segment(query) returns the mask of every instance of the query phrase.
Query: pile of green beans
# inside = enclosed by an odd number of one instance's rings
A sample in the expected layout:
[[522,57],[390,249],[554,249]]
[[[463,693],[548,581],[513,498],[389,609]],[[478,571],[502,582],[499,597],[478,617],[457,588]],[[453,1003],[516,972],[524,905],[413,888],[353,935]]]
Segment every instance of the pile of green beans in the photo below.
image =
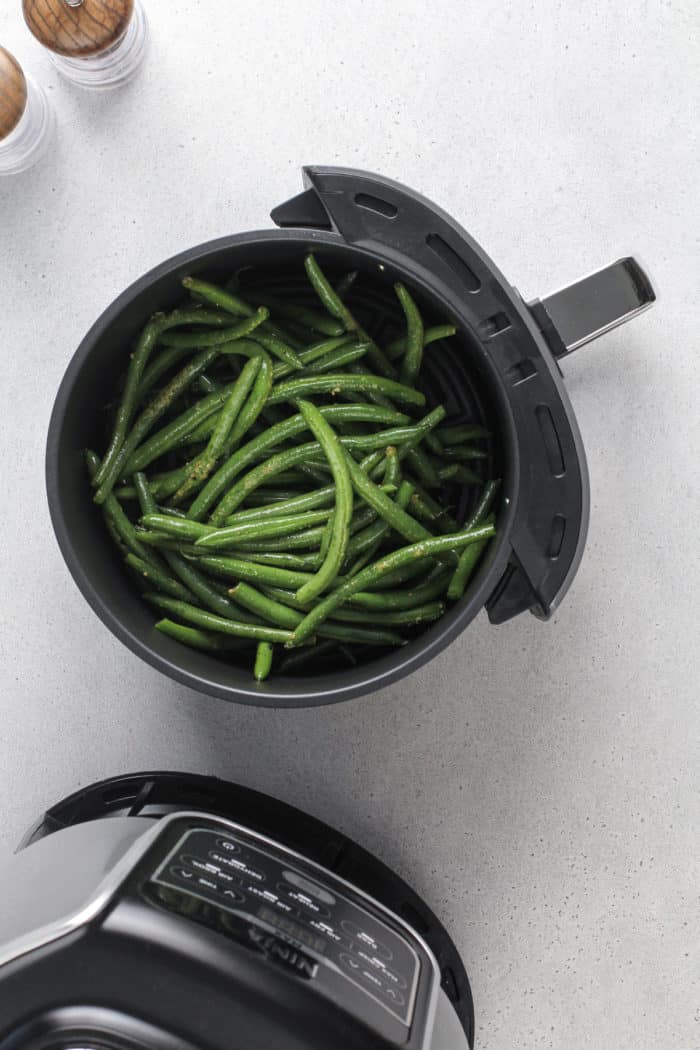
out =
[[[190,300],[168,314],[154,314],[125,358],[129,365],[111,410],[111,430],[102,455],[86,450],[87,471],[108,531],[146,601],[161,615],[154,628],[184,645],[249,665],[260,682],[274,670],[286,673],[355,664],[408,641],[463,596],[487,545],[495,535],[497,479],[488,477],[492,436],[478,423],[447,419],[442,405],[429,409],[419,384],[424,355],[432,344],[456,334],[452,324],[425,326],[418,305],[404,284],[394,285],[405,333],[383,348],[365,329],[351,308],[357,274],[349,274],[333,285],[312,253],[305,258],[306,294],[275,281],[245,293],[236,277],[224,287],[195,276],[182,280]],[[472,485],[472,511],[460,527],[448,495]]]

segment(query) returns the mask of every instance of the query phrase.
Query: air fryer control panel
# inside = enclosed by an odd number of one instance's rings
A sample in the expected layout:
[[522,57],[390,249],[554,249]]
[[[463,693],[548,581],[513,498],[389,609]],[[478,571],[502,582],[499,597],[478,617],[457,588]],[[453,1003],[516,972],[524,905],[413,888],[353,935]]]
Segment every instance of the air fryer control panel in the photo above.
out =
[[258,938],[270,957],[270,945],[277,945],[277,957],[293,951],[284,961],[295,969],[298,976],[317,981],[320,989],[371,1025],[378,1020],[382,1028],[399,1026],[405,1037],[412,1024],[420,979],[423,971],[423,995],[430,966],[422,948],[398,923],[396,928],[382,918],[372,904],[333,875],[277,845],[242,831],[189,825],[158,865],[149,880],[161,903],[177,902],[176,910],[187,915],[182,899],[200,900],[216,907],[217,914],[230,915],[230,926],[242,925],[250,938]]

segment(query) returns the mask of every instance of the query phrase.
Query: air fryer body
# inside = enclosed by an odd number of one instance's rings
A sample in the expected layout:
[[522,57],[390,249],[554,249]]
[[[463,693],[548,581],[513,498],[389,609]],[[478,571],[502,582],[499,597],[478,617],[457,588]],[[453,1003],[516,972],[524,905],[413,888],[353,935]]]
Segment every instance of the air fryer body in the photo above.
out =
[[[46,1050],[67,1045],[134,1050],[162,1047],[198,1050],[353,1050],[358,1049],[468,1050],[473,1030],[470,995],[453,945],[432,914],[404,884],[352,843],[288,806],[233,787],[248,803],[240,821],[198,807],[189,810],[138,801],[47,833],[45,825],[31,843],[0,867],[0,1050]],[[272,815],[297,838],[297,848],[268,834]],[[373,882],[397,910],[361,887]],[[330,846],[331,866],[326,868],[313,857]],[[142,785],[159,784],[158,777],[127,778]]]

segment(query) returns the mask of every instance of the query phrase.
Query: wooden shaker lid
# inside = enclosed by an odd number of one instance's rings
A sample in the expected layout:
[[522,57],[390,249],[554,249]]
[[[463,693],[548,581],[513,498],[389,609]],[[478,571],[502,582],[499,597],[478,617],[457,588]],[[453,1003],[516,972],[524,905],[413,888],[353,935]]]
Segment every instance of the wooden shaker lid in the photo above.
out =
[[87,57],[98,54],[118,41],[127,29],[133,12],[134,0],[23,0],[23,12],[28,28],[40,43],[52,52],[73,58]]
[[15,58],[5,48],[0,47],[0,140],[5,139],[16,127],[25,110],[27,101],[27,87],[24,73]]

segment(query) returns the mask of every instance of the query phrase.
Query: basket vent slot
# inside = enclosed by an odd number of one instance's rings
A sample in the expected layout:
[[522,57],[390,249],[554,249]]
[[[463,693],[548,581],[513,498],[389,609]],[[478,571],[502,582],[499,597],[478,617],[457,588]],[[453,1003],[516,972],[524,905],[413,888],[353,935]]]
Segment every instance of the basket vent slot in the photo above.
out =
[[427,246],[453,271],[466,287],[468,291],[474,293],[479,291],[481,287],[481,282],[467,264],[455,250],[449,246],[443,238],[436,234],[429,234],[426,239]]

